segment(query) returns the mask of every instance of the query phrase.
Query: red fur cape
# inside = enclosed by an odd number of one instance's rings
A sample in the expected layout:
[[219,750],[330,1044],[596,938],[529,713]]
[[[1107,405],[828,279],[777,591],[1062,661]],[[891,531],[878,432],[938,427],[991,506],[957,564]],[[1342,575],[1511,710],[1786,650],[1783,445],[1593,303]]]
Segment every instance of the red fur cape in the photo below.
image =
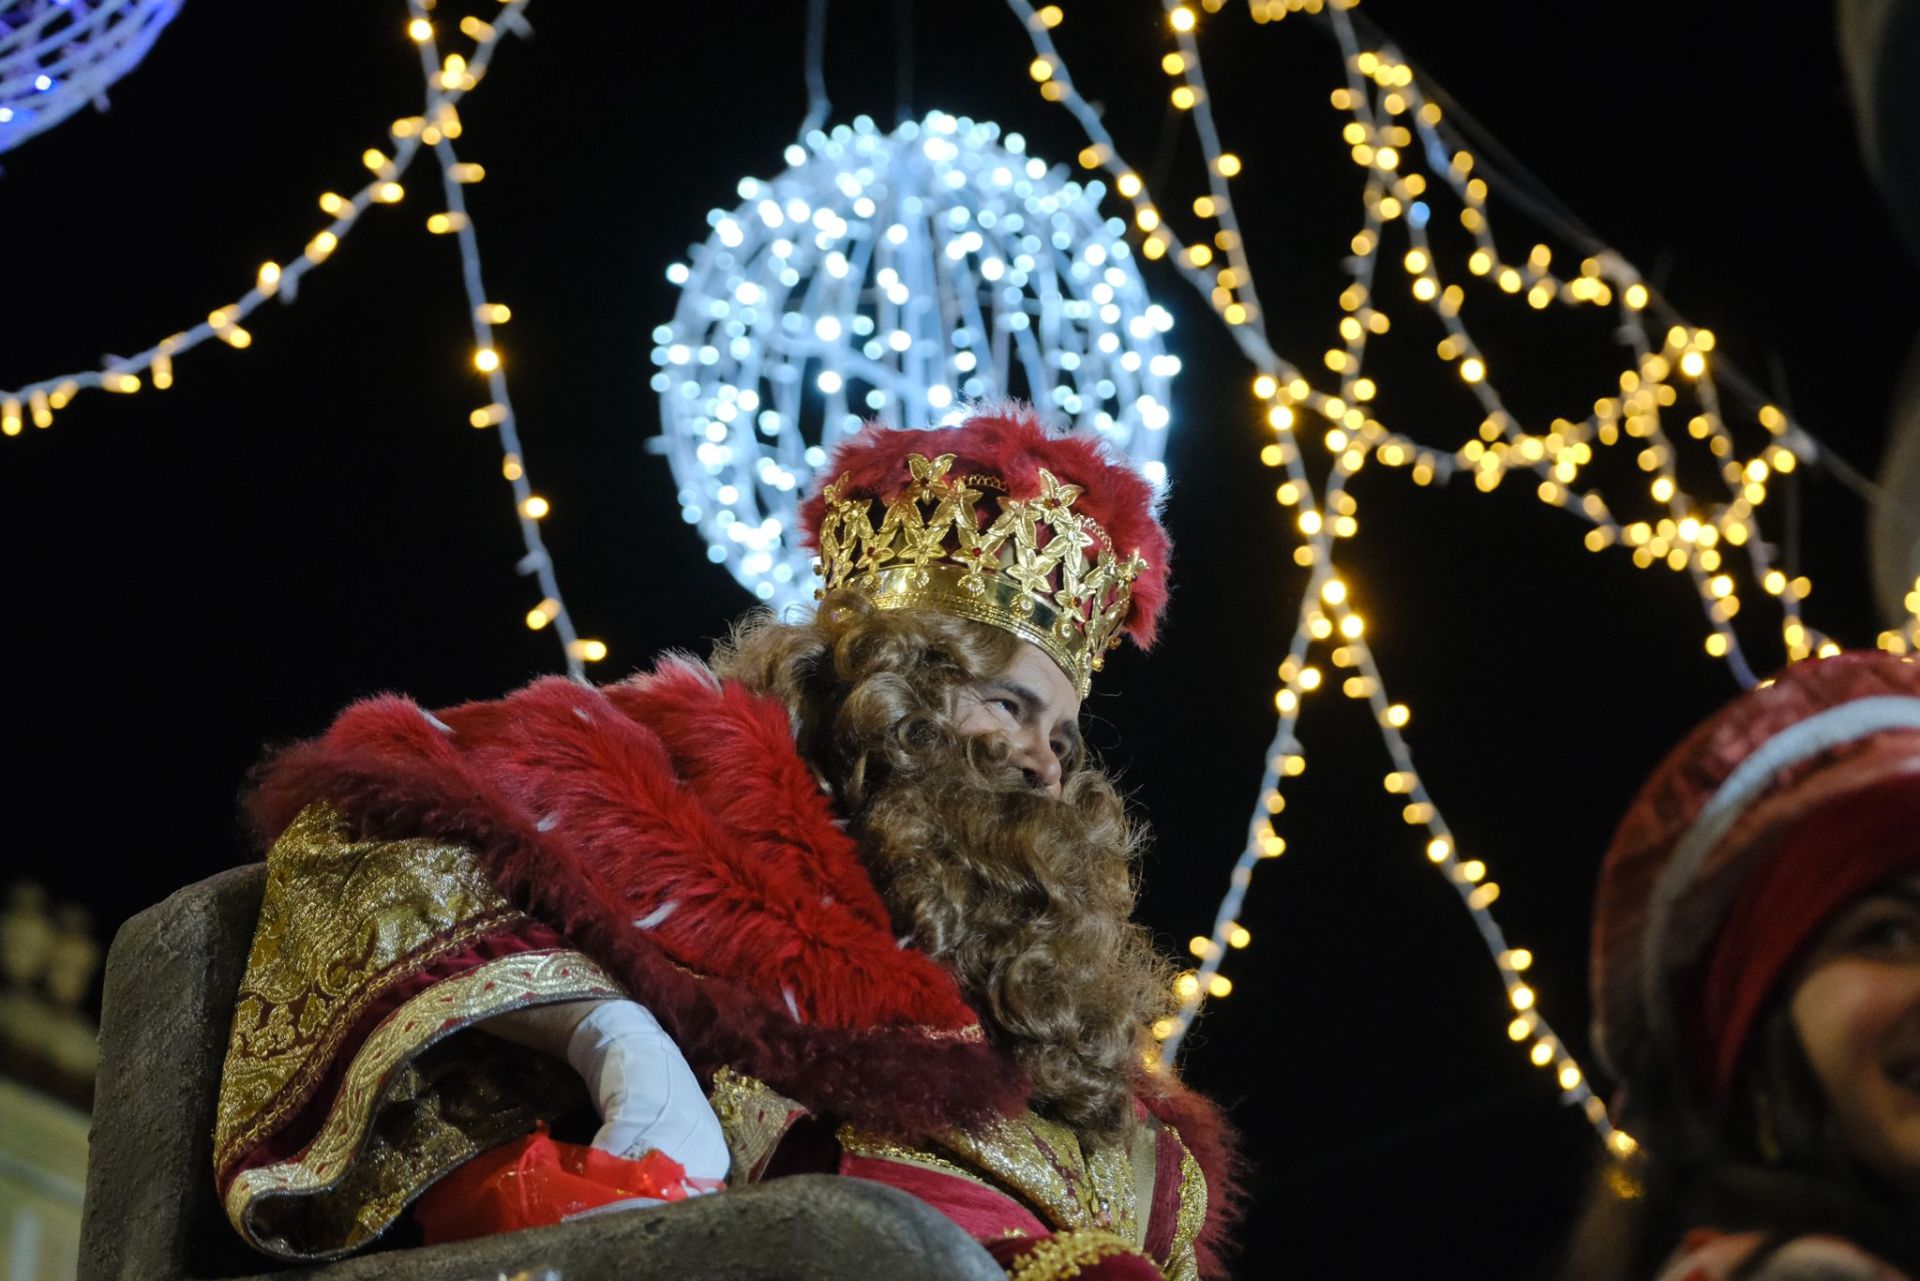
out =
[[784,706],[683,662],[668,662],[650,676],[599,689],[554,677],[504,698],[430,713],[404,698],[382,695],[350,706],[321,738],[284,751],[267,764],[247,808],[260,839],[270,842],[307,803],[327,800],[368,837],[443,837],[472,849],[504,892],[604,965],[646,1004],[703,1074],[725,1064],[758,1077],[810,1108],[867,1126],[915,1136],[1018,1109],[1027,1085],[1012,1062],[989,1046],[950,973],[925,955],[896,944],[884,905],[812,773],[795,752]]
[[[258,838],[268,844],[309,803],[328,801],[367,838],[445,838],[471,848],[503,892],[605,966],[651,1009],[703,1077],[724,1064],[758,1077],[817,1113],[913,1138],[1020,1110],[1028,1084],[1012,1060],[990,1045],[948,970],[893,938],[888,912],[817,780],[795,750],[785,707],[688,661],[668,660],[652,673],[601,689],[549,677],[505,698],[431,712],[400,696],[376,696],[349,707],[322,737],[281,752],[262,767],[247,807]],[[1142,1102],[1181,1133],[1210,1179],[1210,1224],[1200,1243],[1209,1262],[1234,1198],[1231,1148],[1217,1111],[1168,1079],[1142,1079]]]

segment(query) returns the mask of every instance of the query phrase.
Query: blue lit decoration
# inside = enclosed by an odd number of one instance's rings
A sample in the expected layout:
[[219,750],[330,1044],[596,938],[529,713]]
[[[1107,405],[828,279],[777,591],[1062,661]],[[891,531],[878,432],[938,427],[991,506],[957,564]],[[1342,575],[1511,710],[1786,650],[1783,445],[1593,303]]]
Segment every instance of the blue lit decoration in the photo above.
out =
[[743,179],[737,209],[710,211],[711,237],[666,273],[683,290],[672,322],[655,330],[653,387],[662,395],[663,435],[685,519],[705,534],[710,556],[760,599],[780,608],[812,600],[811,557],[786,537],[828,443],[876,418],[891,425],[930,426],[958,418],[967,402],[1021,396],[1065,427],[1104,436],[1157,484],[1164,484],[1169,382],[1181,364],[1162,344],[1173,317],[1148,298],[1121,220],[1100,215],[1103,181],[1082,182],[1026,153],[1024,138],[987,123],[937,112],[883,134],[867,116],[828,131],[811,130],[785,153],[791,167],[770,181]]
[[180,7],[181,0],[8,0],[0,5],[0,152],[7,152],[27,139],[55,125],[89,103],[104,109],[108,87],[136,66]]

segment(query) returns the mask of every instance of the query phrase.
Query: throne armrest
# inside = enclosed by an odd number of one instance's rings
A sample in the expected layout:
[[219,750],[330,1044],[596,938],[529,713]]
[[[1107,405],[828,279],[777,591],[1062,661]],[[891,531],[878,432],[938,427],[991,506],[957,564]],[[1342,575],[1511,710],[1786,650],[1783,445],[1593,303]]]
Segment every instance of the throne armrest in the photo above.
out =
[[487,1281],[524,1272],[536,1278],[549,1269],[563,1281],[840,1281],[870,1276],[895,1281],[1004,1281],[1005,1274],[988,1253],[941,1213],[905,1192],[868,1181],[829,1175],[800,1175],[663,1207],[590,1217],[580,1221],[435,1247],[372,1254],[286,1275],[324,1281]]
[[251,864],[223,872],[177,892],[126,922],[113,940],[105,971],[98,1073],[91,1130],[78,1276],[86,1281],[170,1281],[194,1271],[226,1276],[259,1269],[216,1205],[211,1175],[213,1119],[233,1011],[264,889],[265,864]]

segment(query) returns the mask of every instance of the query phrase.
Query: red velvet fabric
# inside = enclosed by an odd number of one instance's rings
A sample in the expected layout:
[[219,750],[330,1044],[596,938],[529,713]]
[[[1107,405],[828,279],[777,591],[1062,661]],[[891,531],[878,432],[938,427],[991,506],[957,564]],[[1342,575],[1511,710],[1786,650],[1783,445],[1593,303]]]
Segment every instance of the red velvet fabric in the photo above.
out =
[[839,1174],[876,1181],[909,1193],[933,1206],[972,1236],[982,1239],[998,1238],[1013,1231],[1035,1237],[1048,1231],[1037,1217],[1011,1197],[975,1181],[922,1166],[886,1159],[843,1154],[839,1168]]
[[1246,1211],[1246,1161],[1239,1148],[1239,1137],[1217,1105],[1165,1075],[1143,1076],[1136,1084],[1138,1102],[1164,1125],[1173,1127],[1200,1167],[1207,1184],[1206,1216],[1196,1242],[1196,1258],[1201,1277],[1212,1279],[1227,1276],[1226,1260],[1231,1232]]
[[1145,1252],[1156,1259],[1166,1259],[1176,1236],[1182,1177],[1181,1142],[1171,1130],[1163,1129],[1156,1134],[1154,1191],[1143,1241]]
[[1842,795],[1796,820],[1779,836],[1773,855],[1749,877],[1717,937],[1702,987],[1699,1060],[1711,1098],[1727,1099],[1752,1026],[1787,972],[1835,912],[1882,882],[1920,867],[1920,773],[1893,776],[1865,790]]

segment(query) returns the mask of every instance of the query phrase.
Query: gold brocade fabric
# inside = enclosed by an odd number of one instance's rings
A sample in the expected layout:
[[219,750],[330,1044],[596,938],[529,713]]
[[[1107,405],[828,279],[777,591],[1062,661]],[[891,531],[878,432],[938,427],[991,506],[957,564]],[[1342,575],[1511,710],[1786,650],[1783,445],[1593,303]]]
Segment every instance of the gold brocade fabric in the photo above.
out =
[[[1130,1145],[1106,1144],[1085,1148],[1071,1127],[1030,1113],[971,1131],[943,1136],[939,1145],[966,1165],[985,1173],[991,1181],[1012,1189],[1038,1208],[1058,1230],[1102,1228],[1137,1246],[1144,1240],[1146,1224],[1140,1210],[1151,1205],[1155,1132],[1143,1124],[1134,1128]],[[1141,1188],[1136,1171],[1143,1166],[1147,1185]],[[1135,1150],[1144,1158],[1136,1163]]]
[[1061,1281],[1080,1276],[1086,1267],[1115,1256],[1140,1254],[1139,1250],[1113,1234],[1099,1229],[1084,1229],[1057,1234],[1041,1241],[1008,1266],[1008,1281]]
[[715,1073],[708,1099],[718,1120],[730,1154],[729,1183],[738,1186],[758,1181],[779,1143],[795,1122],[807,1115],[806,1110],[761,1081],[723,1066]]
[[[980,1182],[1028,1203],[1057,1233],[1107,1233],[1133,1250],[1143,1248],[1155,1189],[1155,1150],[1160,1126],[1151,1119],[1135,1127],[1128,1143],[1085,1146],[1071,1128],[1031,1113],[959,1134],[948,1134],[924,1146],[904,1143],[842,1126],[838,1136],[843,1147],[854,1154],[916,1164]],[[1198,1163],[1182,1144],[1181,1180],[1175,1234],[1164,1269],[1170,1281],[1198,1281],[1194,1244],[1206,1216],[1206,1184]]]
[[216,1122],[215,1166],[224,1170],[238,1152],[277,1128],[304,1103],[358,1014],[393,985],[484,934],[510,926],[520,915],[491,885],[476,860],[459,846],[426,840],[353,842],[343,817],[320,803],[304,810],[271,847],[263,903],[235,1009]]
[[[356,1044],[347,1041],[354,1024],[381,996],[443,956],[525,919],[494,889],[475,859],[460,847],[432,840],[354,841],[338,813],[318,804],[302,812],[269,853],[265,896],[246,973],[238,994],[216,1121],[215,1156],[229,1217],[250,1244],[282,1257],[316,1259],[344,1253],[377,1235],[431,1182],[478,1152],[565,1114],[586,1100],[577,1079],[565,1066],[489,1037],[448,1037],[498,1012],[559,1001],[625,995],[591,959],[566,949],[529,951],[482,963],[419,991],[390,1012]],[[246,1168],[226,1183],[227,1172],[275,1135],[310,1099],[320,1079],[345,1055],[345,1070],[312,1140],[284,1159]]]

